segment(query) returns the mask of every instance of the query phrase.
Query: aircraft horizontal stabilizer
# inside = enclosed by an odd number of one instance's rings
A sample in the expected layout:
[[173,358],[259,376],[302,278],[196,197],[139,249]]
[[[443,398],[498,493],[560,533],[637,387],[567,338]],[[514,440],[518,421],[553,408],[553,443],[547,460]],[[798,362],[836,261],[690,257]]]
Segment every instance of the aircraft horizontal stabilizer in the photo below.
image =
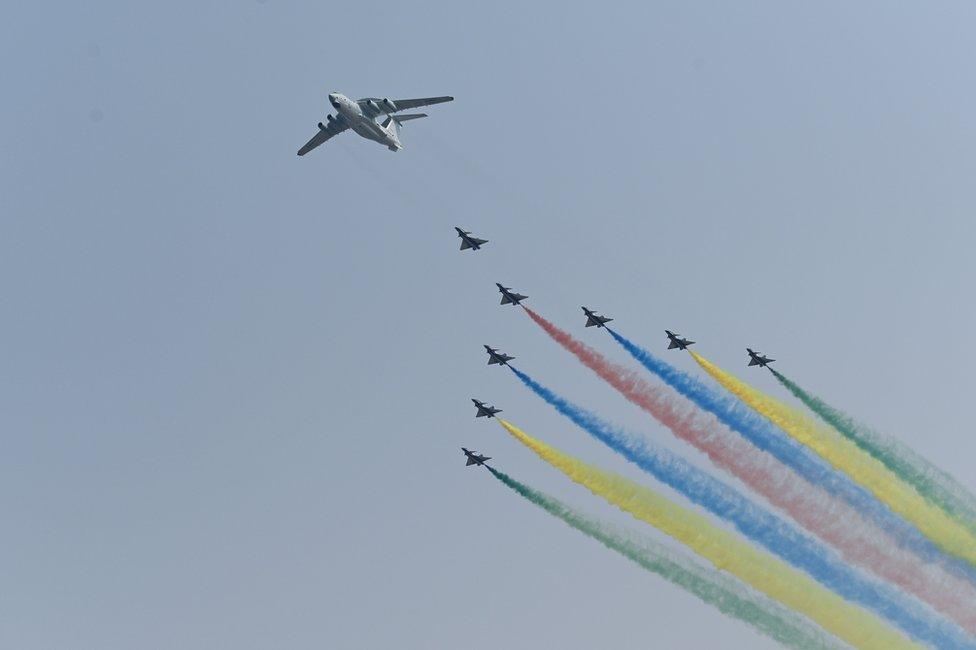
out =
[[399,123],[406,121],[427,117],[427,114],[419,113],[415,114],[402,114],[394,115],[393,119]]

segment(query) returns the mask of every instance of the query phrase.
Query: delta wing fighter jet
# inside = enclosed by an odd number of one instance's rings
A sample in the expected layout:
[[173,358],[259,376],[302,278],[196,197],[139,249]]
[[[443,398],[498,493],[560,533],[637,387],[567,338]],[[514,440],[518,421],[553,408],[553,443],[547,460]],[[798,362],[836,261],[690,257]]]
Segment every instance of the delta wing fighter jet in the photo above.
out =
[[472,398],[472,401],[477,409],[476,418],[485,417],[492,418],[503,410],[490,406],[489,406],[479,400]]
[[488,240],[472,237],[470,232],[464,231],[458,227],[454,227],[461,239],[460,251],[469,249],[476,250],[480,250],[481,246],[489,242]]
[[499,365],[507,365],[509,361],[514,360],[515,358],[488,346],[489,345],[484,345],[484,347],[489,356],[488,365],[498,364]]
[[607,326],[605,324],[613,320],[614,319],[599,315],[585,307],[581,307],[587,318],[586,327],[596,326],[598,328]]
[[508,304],[517,305],[522,301],[528,298],[528,296],[523,295],[513,292],[511,288],[505,287],[499,283],[495,283],[502,295],[500,304],[504,305]]
[[766,367],[775,360],[767,357],[748,348],[747,349],[750,359],[748,366],[755,366]]
[[696,342],[682,338],[678,335],[666,329],[666,333],[669,339],[668,349],[678,349],[685,350]]
[[[381,144],[395,152],[403,148],[399,138],[399,127],[406,121],[427,117],[425,113],[404,114],[399,111],[452,101],[453,97],[447,96],[411,99],[401,99],[395,100],[372,98],[353,100],[336,91],[328,95],[330,103],[336,111],[336,115],[328,114],[326,123],[318,122],[318,131],[298,152],[298,156],[303,156],[338,134],[350,129],[363,137]],[[385,116],[381,123],[376,120]]]
[[491,458],[466,449],[467,448],[461,448],[467,458],[466,466],[476,465],[485,466],[486,461],[490,460]]

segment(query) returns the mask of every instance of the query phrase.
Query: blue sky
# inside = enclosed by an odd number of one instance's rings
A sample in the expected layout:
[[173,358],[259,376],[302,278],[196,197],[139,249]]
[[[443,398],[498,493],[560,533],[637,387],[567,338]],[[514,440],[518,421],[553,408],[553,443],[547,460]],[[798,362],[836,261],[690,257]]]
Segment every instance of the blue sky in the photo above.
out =
[[[785,373],[879,429],[897,435],[971,486],[974,332],[976,114],[971,37],[976,11],[970,3],[615,3],[607,5],[419,3],[317,4],[271,0],[140,5],[118,2],[20,4],[7,10],[0,33],[5,98],[0,107],[0,288],[4,304],[0,382],[0,505],[3,539],[0,645],[25,649],[348,647],[766,647],[769,642],[569,530],[461,462],[460,445],[486,452],[515,477],[618,522],[628,521],[547,468],[493,424],[473,420],[472,395],[496,403],[526,431],[607,467],[647,480],[531,396],[507,372],[485,367],[484,342],[516,355],[522,369],[574,400],[708,465],[560,351],[517,310],[497,306],[496,280],[530,295],[532,307],[623,361],[606,334],[582,329],[581,303],[614,316],[621,333],[664,353],[664,327],[693,337],[705,355],[785,398],[770,376],[744,368],[746,345],[771,354]],[[403,128],[404,151],[395,154],[347,132],[303,159],[294,155],[326,114],[332,89],[353,96],[456,96]],[[492,240],[480,253],[458,253],[454,224]]]

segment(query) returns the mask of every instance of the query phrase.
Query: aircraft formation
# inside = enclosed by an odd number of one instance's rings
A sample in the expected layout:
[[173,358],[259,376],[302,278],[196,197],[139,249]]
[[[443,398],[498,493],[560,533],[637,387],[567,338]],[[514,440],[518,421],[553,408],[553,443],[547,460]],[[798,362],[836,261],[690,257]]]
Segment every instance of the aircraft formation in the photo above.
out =
[[[490,241],[472,236],[470,232],[455,226],[455,230],[461,241],[460,250],[478,250]],[[582,310],[586,319],[584,327],[606,328],[614,319],[600,314],[593,310],[583,306]],[[517,306],[530,297],[519,293],[496,282],[497,288],[501,295],[500,304]],[[488,357],[487,365],[507,366],[516,358],[487,345],[483,345]],[[685,350],[696,343],[669,330],[664,330],[669,342],[667,349]],[[502,411],[473,398],[471,399],[477,409],[476,418],[487,417],[491,418]],[[774,360],[757,353],[750,348],[746,348],[749,358],[748,366],[768,367]],[[485,458],[480,462],[473,462],[471,452],[462,448],[468,459],[467,465],[484,465]]]
[[[513,364],[515,357],[486,344],[487,364],[506,368],[530,391],[582,430],[725,525],[720,525],[641,483],[604,471],[533,437],[503,417],[498,407],[472,397],[476,419],[493,420],[545,462],[608,503],[659,530],[706,562],[695,573],[713,584],[698,597],[790,647],[835,648],[837,639],[857,648],[931,647],[976,649],[976,496],[916,454],[865,431],[851,418],[807,392],[771,366],[775,360],[749,347],[743,365],[766,369],[816,416],[818,421],[764,393],[697,353],[695,341],[669,329],[664,331],[667,350],[685,351],[715,383],[704,382],[623,336],[611,316],[583,305],[581,330],[604,331],[655,379],[652,383],[551,322],[528,305],[529,296],[496,282],[501,306],[517,306],[557,344],[677,438],[707,456],[712,466],[737,480],[732,484],[640,433],[632,433],[560,395]],[[466,467],[479,466],[529,501],[682,588],[688,589],[688,579],[655,571],[661,560],[633,554],[633,547],[603,535],[604,524],[589,524],[585,514],[502,473],[486,454],[462,447]],[[734,590],[741,587],[764,596],[759,612],[723,607],[743,595]],[[456,227],[464,251],[489,243]],[[738,582],[718,582],[733,576]]]
[[[776,360],[747,347],[746,367],[766,368],[817,420],[756,389],[692,349],[697,342],[666,329],[667,350],[686,351],[716,385],[706,383],[621,335],[611,317],[583,305],[583,329],[603,330],[656,380],[651,384],[526,306],[529,296],[496,282],[502,306],[517,306],[556,343],[677,438],[705,455],[713,466],[738,480],[733,485],[644,436],[636,435],[571,402],[513,365],[515,357],[486,344],[487,364],[507,368],[529,390],[585,432],[723,523],[723,527],[640,483],[603,471],[532,437],[504,418],[499,407],[471,397],[476,419],[494,420],[519,442],[576,483],[691,550],[694,560],[607,534],[607,526],[495,469],[486,454],[462,447],[466,467],[480,467],[532,503],[714,607],[791,648],[840,648],[836,641],[862,648],[914,648],[919,643],[938,648],[976,648],[976,496],[939,468],[898,442],[878,435],[770,367]],[[400,112],[453,100],[447,96],[412,99],[349,98],[334,91],[328,98],[335,111],[298,153],[302,156],[347,129],[397,152],[401,149],[399,125],[427,114]],[[490,241],[455,225],[460,251],[481,251]]]

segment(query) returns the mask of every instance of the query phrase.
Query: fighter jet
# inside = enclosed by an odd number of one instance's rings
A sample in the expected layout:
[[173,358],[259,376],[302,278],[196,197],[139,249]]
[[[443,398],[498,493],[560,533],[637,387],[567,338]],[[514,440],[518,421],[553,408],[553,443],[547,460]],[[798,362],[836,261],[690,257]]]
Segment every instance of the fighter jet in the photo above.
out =
[[767,357],[748,348],[747,349],[750,359],[748,366],[755,366],[766,367],[775,360]]
[[694,344],[696,342],[682,338],[668,330],[665,331],[670,341],[667,349],[679,349],[683,350]]
[[488,240],[472,237],[470,232],[464,231],[458,227],[454,227],[462,241],[461,240],[460,250],[472,249],[473,250],[480,250],[482,245],[488,243]]
[[486,404],[476,399],[472,398],[472,400],[478,411],[475,418],[484,417],[492,418],[498,413],[502,412],[502,410]]
[[519,305],[521,301],[526,299],[529,297],[513,292],[510,288],[502,286],[500,283],[495,283],[502,295],[500,303],[502,305],[508,304]]
[[507,365],[507,362],[515,359],[515,358],[488,346],[489,345],[483,345],[489,356],[488,365],[498,364],[499,365]]
[[466,466],[476,465],[483,466],[485,465],[486,461],[490,460],[491,458],[466,449],[462,447],[462,450],[467,458]]
[[597,326],[598,327],[605,327],[605,324],[613,320],[612,318],[597,315],[591,310],[585,307],[581,307],[587,317],[587,321],[585,327]]
[[[327,115],[326,123],[318,122],[318,131],[298,152],[299,157],[306,154],[341,132],[351,129],[361,136],[379,143],[395,152],[403,148],[399,138],[399,129],[403,122],[426,117],[426,113],[396,114],[399,111],[451,101],[455,98],[448,96],[394,100],[375,98],[352,100],[338,92],[333,92],[328,95],[329,101],[336,111],[336,115]],[[381,123],[375,121],[382,116],[387,118]]]

